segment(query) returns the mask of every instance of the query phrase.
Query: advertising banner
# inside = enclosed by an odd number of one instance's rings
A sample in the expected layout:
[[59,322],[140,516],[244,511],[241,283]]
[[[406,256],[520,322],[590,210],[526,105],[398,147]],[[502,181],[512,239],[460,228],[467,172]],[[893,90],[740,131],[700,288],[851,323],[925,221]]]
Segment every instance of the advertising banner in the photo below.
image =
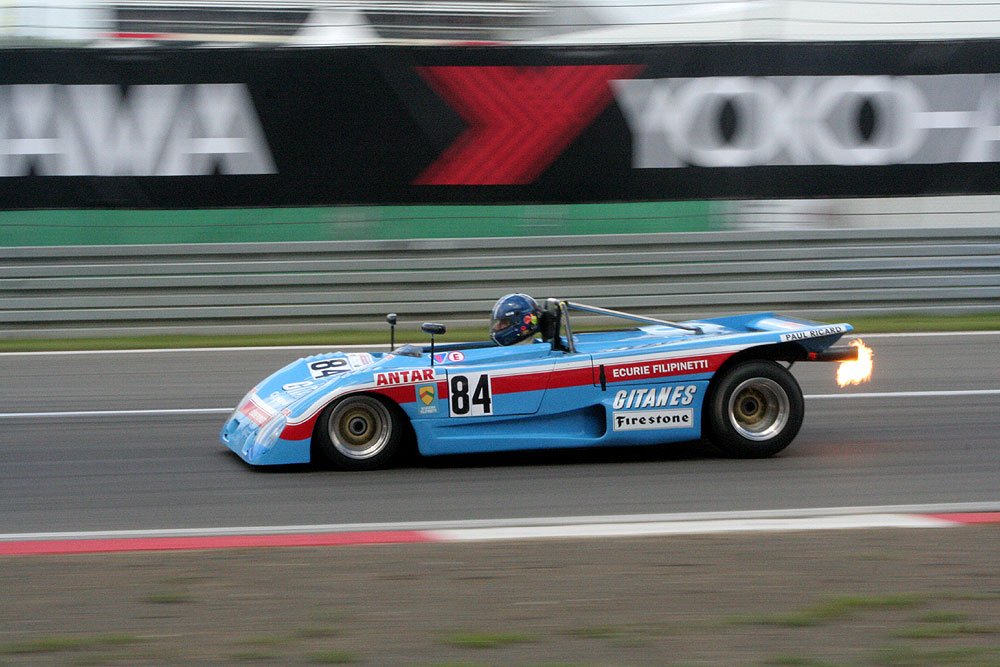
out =
[[388,47],[249,49],[92,49],[6,50],[0,70],[0,208],[189,208],[416,204],[551,203],[829,197],[863,197],[1000,192],[1000,40],[897,42],[687,44],[637,47]]

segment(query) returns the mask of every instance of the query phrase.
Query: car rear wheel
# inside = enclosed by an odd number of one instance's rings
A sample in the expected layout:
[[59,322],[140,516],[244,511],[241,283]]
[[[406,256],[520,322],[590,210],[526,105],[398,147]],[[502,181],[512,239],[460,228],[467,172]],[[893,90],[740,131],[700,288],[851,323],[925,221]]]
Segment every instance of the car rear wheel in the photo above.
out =
[[748,361],[732,367],[714,382],[705,406],[705,420],[710,439],[728,455],[743,458],[760,458],[774,455],[789,445],[800,429],[804,413],[804,403],[798,383],[786,369],[772,361]]
[[403,418],[396,406],[372,395],[352,395],[339,400],[325,409],[318,420],[315,436],[320,451],[329,463],[338,468],[348,470],[366,470],[384,467],[394,458],[399,449]]

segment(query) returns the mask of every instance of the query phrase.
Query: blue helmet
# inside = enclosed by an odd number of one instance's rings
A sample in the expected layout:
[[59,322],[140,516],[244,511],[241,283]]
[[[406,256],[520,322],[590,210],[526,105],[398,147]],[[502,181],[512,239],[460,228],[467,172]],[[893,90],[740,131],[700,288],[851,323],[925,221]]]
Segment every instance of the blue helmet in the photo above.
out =
[[494,306],[491,314],[490,331],[491,338],[497,343],[502,346],[512,345],[528,338],[539,332],[541,311],[535,300],[528,295],[515,293],[507,295],[498,300]]

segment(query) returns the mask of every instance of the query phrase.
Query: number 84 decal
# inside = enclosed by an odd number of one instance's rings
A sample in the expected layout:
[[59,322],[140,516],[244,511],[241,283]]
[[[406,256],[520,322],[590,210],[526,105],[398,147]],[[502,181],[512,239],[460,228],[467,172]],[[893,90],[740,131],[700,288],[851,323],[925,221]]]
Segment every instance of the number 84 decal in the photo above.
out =
[[451,417],[464,417],[492,415],[492,393],[490,376],[486,373],[479,374],[467,374],[449,375],[449,411]]

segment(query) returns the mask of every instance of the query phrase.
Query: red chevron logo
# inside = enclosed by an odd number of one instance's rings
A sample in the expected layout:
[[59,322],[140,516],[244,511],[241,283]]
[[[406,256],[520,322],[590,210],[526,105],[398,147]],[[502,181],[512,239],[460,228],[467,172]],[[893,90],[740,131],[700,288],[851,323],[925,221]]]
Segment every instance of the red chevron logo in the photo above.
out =
[[531,183],[583,132],[614,98],[608,81],[633,78],[643,67],[636,65],[590,65],[522,67],[508,66],[445,66],[416,68],[426,81],[469,124],[465,130],[413,183],[420,185],[503,185]]

